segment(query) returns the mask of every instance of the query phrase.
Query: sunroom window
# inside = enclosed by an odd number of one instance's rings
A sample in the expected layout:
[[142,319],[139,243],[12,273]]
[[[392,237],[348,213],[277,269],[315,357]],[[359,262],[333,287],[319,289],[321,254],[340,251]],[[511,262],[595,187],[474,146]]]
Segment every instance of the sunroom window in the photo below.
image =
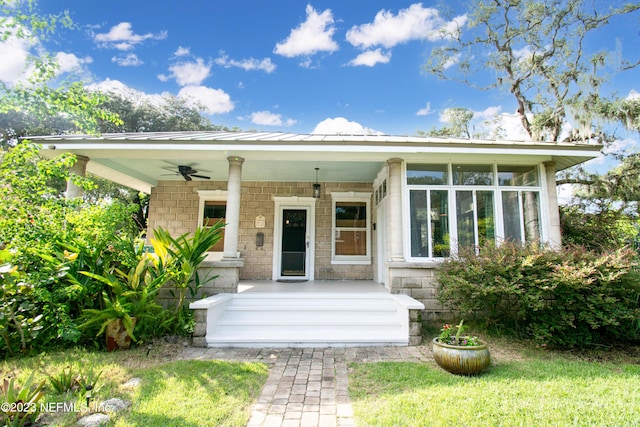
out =
[[542,233],[541,185],[537,165],[454,164],[408,164],[406,179],[409,199],[410,247],[411,258],[438,258],[447,257],[462,247],[479,247],[487,241],[499,242],[505,240],[520,242],[532,242],[541,240]]
[[502,191],[502,210],[504,225],[504,239],[517,242],[528,242],[539,241],[541,237],[541,229],[539,192],[533,191]]

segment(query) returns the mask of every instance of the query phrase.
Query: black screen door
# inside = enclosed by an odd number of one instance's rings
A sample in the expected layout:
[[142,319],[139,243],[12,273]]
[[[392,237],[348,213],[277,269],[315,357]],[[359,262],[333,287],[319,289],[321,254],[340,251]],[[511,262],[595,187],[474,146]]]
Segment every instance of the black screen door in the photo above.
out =
[[281,268],[281,276],[306,276],[306,236],[307,210],[301,210],[283,209]]

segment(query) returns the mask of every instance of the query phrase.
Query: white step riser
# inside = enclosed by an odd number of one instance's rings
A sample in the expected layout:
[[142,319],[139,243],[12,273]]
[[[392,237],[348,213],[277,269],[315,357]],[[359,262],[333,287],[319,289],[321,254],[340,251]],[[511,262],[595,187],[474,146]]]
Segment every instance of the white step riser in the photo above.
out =
[[261,324],[271,322],[279,322],[283,321],[301,323],[315,320],[317,323],[346,324],[353,322],[372,322],[376,321],[382,323],[397,322],[398,312],[366,312],[316,311],[312,312],[306,311],[292,311],[261,311],[257,312],[241,311],[226,311],[224,317],[221,321],[244,321],[242,322]]
[[217,347],[228,346],[245,347],[274,345],[300,347],[308,346],[355,345],[408,345],[408,320],[407,311],[402,309],[389,294],[371,294],[365,295],[289,293],[291,294],[236,294],[217,309],[214,322],[208,322],[206,340],[208,346]]

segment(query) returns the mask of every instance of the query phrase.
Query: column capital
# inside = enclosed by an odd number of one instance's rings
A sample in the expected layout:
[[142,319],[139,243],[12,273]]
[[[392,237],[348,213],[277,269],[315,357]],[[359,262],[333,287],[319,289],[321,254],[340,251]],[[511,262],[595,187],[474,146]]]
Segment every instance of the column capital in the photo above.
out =
[[243,164],[245,160],[244,158],[237,156],[228,156],[227,159],[229,163]]
[[77,163],[83,162],[86,163],[91,159],[87,156],[79,154],[75,154],[74,156],[75,156]]
[[386,163],[390,166],[393,164],[400,164],[405,160],[401,158],[391,158],[386,161]]

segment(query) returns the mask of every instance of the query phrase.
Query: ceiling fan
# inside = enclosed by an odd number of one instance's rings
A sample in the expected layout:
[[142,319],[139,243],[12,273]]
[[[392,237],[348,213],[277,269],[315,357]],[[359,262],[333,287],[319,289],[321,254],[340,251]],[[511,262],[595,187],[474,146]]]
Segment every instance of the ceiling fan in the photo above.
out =
[[177,174],[180,174],[187,181],[192,181],[192,177],[203,179],[210,179],[210,177],[209,176],[199,175],[197,170],[193,169],[191,166],[187,166],[182,165],[178,166],[178,170]]

